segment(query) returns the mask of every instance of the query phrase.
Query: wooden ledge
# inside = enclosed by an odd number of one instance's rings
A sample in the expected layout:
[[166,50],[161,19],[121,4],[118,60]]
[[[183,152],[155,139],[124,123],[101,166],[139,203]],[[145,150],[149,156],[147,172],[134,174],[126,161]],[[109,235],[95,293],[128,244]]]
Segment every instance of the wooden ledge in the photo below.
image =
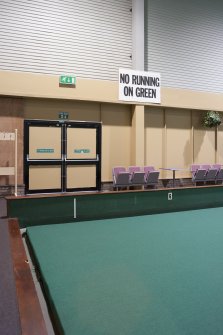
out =
[[17,219],[8,219],[8,225],[10,240],[10,246],[14,272],[14,277],[17,295],[22,333],[22,335],[47,335],[47,330],[38,298],[28,261],[19,228],[19,224]]

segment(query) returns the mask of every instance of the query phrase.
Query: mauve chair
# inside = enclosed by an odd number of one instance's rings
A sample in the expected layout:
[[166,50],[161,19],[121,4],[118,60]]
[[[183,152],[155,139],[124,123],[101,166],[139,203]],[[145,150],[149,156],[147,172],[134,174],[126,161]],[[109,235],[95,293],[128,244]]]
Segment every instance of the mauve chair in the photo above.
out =
[[131,174],[130,181],[130,185],[133,186],[144,186],[144,181],[145,173],[141,171],[136,171]]
[[213,164],[211,167],[215,169],[220,170],[221,168],[221,164]]
[[128,173],[124,167],[114,167],[112,170],[113,182],[113,186],[114,188],[123,187],[129,187],[130,185],[130,178],[131,174],[129,172]]
[[112,170],[113,175],[116,175],[121,172],[126,172],[126,168],[121,166],[117,166],[119,167],[114,167]]
[[200,167],[200,169],[204,169],[208,170],[212,167],[211,166],[210,164],[201,164]]
[[130,186],[144,186],[144,176],[145,174],[141,167],[137,166],[130,166],[128,169],[128,170],[131,174],[130,181]]
[[221,168],[218,172],[216,176],[215,182],[217,183],[220,182],[222,183],[223,181],[223,168]]
[[132,173],[131,174],[135,172],[141,172],[141,168],[138,166],[129,166],[128,168],[128,172]]
[[143,186],[151,186],[156,187],[158,183],[159,177],[160,172],[155,170],[156,171],[148,171],[146,175],[145,176],[145,185]]
[[214,168],[210,168],[207,172],[205,178],[205,182],[215,182],[218,171],[218,169]]
[[203,183],[205,182],[207,170],[205,169],[198,169],[192,176],[192,181],[195,185],[199,182],[203,182]]
[[191,167],[190,172],[191,170],[192,176],[192,180],[194,176],[197,171],[200,167],[200,165],[196,164],[192,164]]
[[145,173],[152,172],[150,171],[155,171],[155,170],[154,166],[144,166],[144,168],[143,168]]

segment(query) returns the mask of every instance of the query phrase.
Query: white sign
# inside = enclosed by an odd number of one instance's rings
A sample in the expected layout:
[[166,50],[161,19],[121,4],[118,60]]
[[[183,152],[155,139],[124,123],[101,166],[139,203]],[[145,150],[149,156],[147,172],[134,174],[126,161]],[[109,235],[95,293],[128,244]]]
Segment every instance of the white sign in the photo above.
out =
[[0,132],[0,140],[4,140],[9,141],[9,140],[14,141],[15,139],[15,133]]
[[161,79],[159,73],[148,72],[142,71],[138,71],[126,69],[119,69],[119,100],[128,101],[144,102],[153,103],[161,103],[160,93]]

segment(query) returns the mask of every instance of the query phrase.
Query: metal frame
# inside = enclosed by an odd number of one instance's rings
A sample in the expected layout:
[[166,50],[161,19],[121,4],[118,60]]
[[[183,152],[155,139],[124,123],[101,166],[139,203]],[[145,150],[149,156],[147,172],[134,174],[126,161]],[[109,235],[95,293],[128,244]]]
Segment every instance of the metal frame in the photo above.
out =
[[[25,120],[24,123],[24,174],[25,194],[46,193],[72,192],[76,191],[97,190],[101,189],[101,123],[101,122],[70,121],[66,120],[61,121],[51,120]],[[62,152],[61,155],[61,159],[29,159],[29,128],[33,126],[46,127],[61,127],[61,148]],[[68,127],[77,128],[87,128],[96,129],[96,159],[66,159],[67,155],[67,134],[66,130]],[[46,189],[30,190],[29,183],[29,167],[36,165],[61,165],[61,189]],[[96,165],[96,187],[82,188],[67,188],[67,184],[66,167],[72,165]]]

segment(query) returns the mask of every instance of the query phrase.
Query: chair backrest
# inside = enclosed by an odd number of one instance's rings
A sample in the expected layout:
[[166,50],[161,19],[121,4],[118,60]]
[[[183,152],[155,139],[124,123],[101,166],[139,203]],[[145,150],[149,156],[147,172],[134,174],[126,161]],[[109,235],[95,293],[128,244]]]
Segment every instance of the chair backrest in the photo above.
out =
[[158,171],[151,171],[149,172],[148,172],[145,178],[145,185],[149,186],[152,185],[150,186],[155,186],[158,182],[160,172]]
[[197,182],[204,182],[205,180],[206,175],[207,171],[206,169],[198,169],[194,175],[193,177],[193,181],[196,183]]
[[137,172],[141,172],[141,168],[138,166],[130,166],[128,169],[129,172],[132,173]]
[[223,181],[223,168],[221,168],[217,174],[216,179],[216,181]]
[[200,165],[194,164],[192,164],[191,167],[191,172],[193,173],[197,171],[200,167]]
[[126,171],[125,167],[119,166],[118,167],[114,167],[112,170],[113,184],[114,187],[123,186],[127,186],[129,185],[130,173]]
[[140,186],[139,185],[143,186],[144,184],[144,178],[145,174],[144,172],[140,172],[136,171],[137,172],[133,172],[131,176],[130,183],[131,181],[131,185],[136,185]]
[[144,166],[143,170],[144,170],[145,173],[152,172],[150,171],[155,171],[155,170],[154,166]]
[[206,169],[207,170],[211,168],[211,165],[209,164],[202,164],[201,166],[200,164],[200,169]]
[[215,181],[218,171],[218,169],[216,169],[210,168],[207,172],[205,177],[205,181]]
[[126,171],[125,167],[122,167],[118,166],[120,167],[114,167],[112,170],[113,177],[114,175],[115,177],[121,172],[126,172]]
[[130,185],[130,173],[128,172],[119,172],[121,173],[117,174],[114,182],[114,186],[117,187],[122,186],[126,186],[126,187]]
[[212,168],[220,170],[221,168],[221,164],[214,164],[213,163]]

